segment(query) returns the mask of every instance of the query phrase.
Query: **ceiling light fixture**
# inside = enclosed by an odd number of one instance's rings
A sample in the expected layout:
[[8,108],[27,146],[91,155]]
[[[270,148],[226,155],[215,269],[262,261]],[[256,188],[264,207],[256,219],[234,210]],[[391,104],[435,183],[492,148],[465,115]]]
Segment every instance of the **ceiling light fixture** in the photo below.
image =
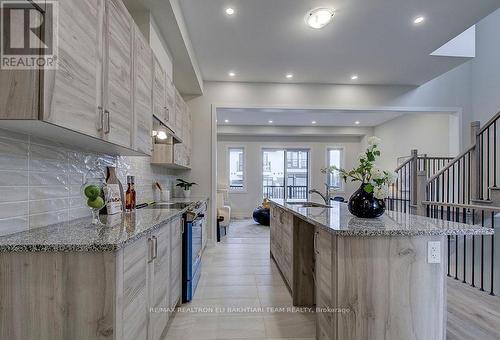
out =
[[226,8],[225,13],[228,15],[232,15],[236,12],[235,11],[233,8],[229,7],[230,8]]
[[231,77],[234,77],[236,74],[233,72],[229,72],[229,74],[227,74]]
[[268,123],[272,124],[274,122],[271,120],[269,120]]
[[355,121],[355,125],[359,125],[360,123],[360,121]]
[[416,17],[413,21],[413,23],[418,25],[419,24],[423,23],[425,21],[425,17],[423,16],[420,16]]
[[224,120],[225,123],[229,123],[229,120],[227,119]]
[[355,74],[351,76],[351,80],[357,80],[358,79],[358,75],[356,74]]
[[324,8],[316,8],[309,11],[305,16],[305,21],[308,26],[315,29],[320,29],[324,27],[330,23],[335,13],[334,9]]
[[315,121],[310,122],[313,124],[314,124],[318,123]]
[[286,74],[286,78],[289,79],[293,78],[293,74]]

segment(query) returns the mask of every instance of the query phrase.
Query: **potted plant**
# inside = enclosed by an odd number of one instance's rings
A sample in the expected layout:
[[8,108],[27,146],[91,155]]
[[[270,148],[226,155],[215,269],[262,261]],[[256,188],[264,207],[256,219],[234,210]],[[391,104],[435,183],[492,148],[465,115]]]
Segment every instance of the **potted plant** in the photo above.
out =
[[381,140],[374,136],[368,139],[368,147],[365,152],[360,154],[359,159],[359,165],[350,171],[332,166],[321,170],[324,173],[332,173],[337,171],[346,183],[349,178],[353,182],[361,182],[360,188],[350,197],[348,204],[349,211],[355,216],[365,218],[373,218],[381,216],[385,210],[385,204],[384,199],[389,195],[389,185],[393,184],[398,176],[394,173],[381,170],[375,166],[375,162],[381,153],[378,147]]
[[176,187],[179,187],[183,189],[182,191],[183,197],[187,198],[190,197],[191,193],[191,188],[193,185],[197,185],[197,183],[193,182],[189,182],[182,179],[177,179],[178,182],[180,182],[176,184]]

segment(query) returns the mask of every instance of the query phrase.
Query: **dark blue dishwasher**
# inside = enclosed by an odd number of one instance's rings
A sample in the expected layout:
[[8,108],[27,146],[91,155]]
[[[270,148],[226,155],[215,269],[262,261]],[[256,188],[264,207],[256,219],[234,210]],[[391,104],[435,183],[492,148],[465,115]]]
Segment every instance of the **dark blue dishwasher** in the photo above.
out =
[[202,229],[204,221],[204,209],[194,209],[187,212],[184,216],[183,250],[182,271],[182,302],[188,302],[192,300],[201,274],[202,233]]

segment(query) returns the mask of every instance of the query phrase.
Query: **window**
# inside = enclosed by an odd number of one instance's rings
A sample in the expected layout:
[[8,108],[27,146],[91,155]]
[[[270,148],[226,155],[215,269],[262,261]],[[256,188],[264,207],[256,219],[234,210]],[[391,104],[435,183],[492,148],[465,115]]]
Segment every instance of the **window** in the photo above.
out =
[[244,148],[228,148],[229,172],[229,185],[231,191],[240,191],[245,190],[245,165]]
[[[327,166],[335,166],[339,168],[343,167],[343,149],[339,148],[328,148],[327,153]],[[330,186],[338,189],[339,190],[343,190],[343,182],[338,171],[327,175],[327,181]]]
[[308,150],[265,149],[262,151],[263,167],[262,171],[263,179],[263,196],[269,198],[297,200],[306,200],[308,197],[308,181],[309,177],[308,166]]

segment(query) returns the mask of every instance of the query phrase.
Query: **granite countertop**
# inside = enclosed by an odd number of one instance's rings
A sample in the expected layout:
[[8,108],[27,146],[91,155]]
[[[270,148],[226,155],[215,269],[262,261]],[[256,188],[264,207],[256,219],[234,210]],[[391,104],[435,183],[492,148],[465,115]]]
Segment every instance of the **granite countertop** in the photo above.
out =
[[163,224],[181,215],[189,208],[198,202],[207,200],[204,198],[181,198],[169,200],[169,203],[192,203],[183,209],[144,208],[132,213],[125,213],[100,216],[104,226],[95,226],[91,224],[91,218],[87,217],[55,224],[5,236],[0,238],[0,253],[11,252],[61,252],[114,251],[123,247],[128,243],[147,235],[157,229]]
[[489,228],[484,228],[480,226],[429,218],[422,216],[391,211],[387,211],[381,217],[373,219],[357,218],[348,211],[347,203],[331,202],[331,208],[309,207],[305,207],[295,204],[289,204],[283,200],[273,199],[271,201],[304,220],[314,225],[322,228],[340,236],[432,236],[455,235],[490,235],[494,233],[493,229]]

